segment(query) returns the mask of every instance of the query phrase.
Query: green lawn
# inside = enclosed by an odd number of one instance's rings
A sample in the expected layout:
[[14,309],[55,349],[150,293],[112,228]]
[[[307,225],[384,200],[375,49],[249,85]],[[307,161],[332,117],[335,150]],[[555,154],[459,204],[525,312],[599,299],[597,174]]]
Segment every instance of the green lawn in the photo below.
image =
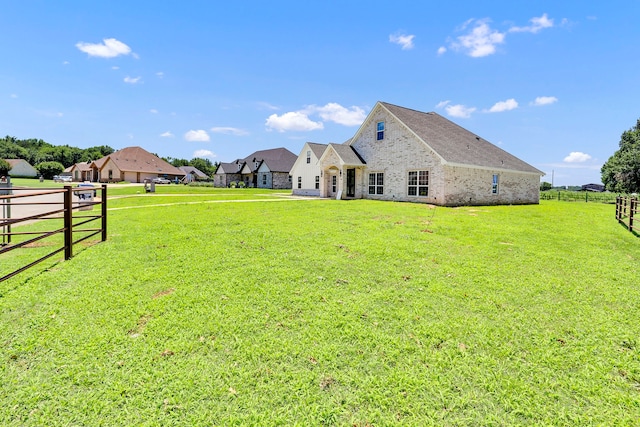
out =
[[[638,282],[640,240],[615,222],[613,205],[548,201],[531,206],[436,208],[418,204],[367,201],[285,200],[275,193],[258,190],[188,190],[183,186],[164,187],[157,195],[133,194],[110,201],[108,242],[78,249],[72,261],[44,264],[0,284],[0,426],[109,426],[292,425],[389,426],[636,425],[640,417],[640,293]],[[121,209],[147,204],[143,209]]]

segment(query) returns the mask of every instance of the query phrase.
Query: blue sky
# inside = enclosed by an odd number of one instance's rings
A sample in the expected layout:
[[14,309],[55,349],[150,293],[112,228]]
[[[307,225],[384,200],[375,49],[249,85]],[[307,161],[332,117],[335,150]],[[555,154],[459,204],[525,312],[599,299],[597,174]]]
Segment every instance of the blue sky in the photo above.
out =
[[137,145],[160,155],[181,158],[205,157],[226,163],[260,149],[285,147],[298,154],[305,142],[340,143],[350,138],[378,100],[422,111],[435,111],[547,173],[543,180],[562,186],[600,182],[600,167],[617,149],[621,133],[635,125],[640,115],[640,50],[639,1],[584,2],[580,1],[345,1],[204,1],[111,2],[2,0],[0,10],[2,64],[0,68],[0,133],[21,139],[38,138],[56,145],[89,146],[108,145],[116,149]]

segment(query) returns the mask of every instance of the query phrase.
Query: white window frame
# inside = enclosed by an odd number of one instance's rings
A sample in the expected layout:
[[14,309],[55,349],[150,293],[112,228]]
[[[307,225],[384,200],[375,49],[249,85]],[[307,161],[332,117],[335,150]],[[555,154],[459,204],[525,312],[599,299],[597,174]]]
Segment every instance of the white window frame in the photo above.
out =
[[315,176],[315,188],[317,191],[320,187],[320,176]]
[[493,174],[492,177],[492,194],[497,195],[499,194],[499,174]]
[[300,189],[302,188],[302,178],[303,177],[299,176],[297,178],[297,188]]
[[309,149],[307,152],[306,163],[309,164],[311,163],[311,152]]
[[386,128],[385,122],[383,121],[378,121],[376,124],[376,141],[380,141],[384,140],[384,136]]
[[384,172],[370,172],[368,175],[369,182],[368,183],[368,195],[384,195]]
[[412,170],[408,171],[407,176],[407,193],[408,197],[429,197],[429,181],[430,169],[423,169],[421,170]]

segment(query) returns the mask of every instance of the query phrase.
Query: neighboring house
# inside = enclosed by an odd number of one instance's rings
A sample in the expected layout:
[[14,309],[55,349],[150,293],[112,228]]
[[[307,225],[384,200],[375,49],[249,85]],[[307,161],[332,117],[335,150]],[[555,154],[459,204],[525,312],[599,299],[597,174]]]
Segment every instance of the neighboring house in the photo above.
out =
[[170,180],[181,179],[185,176],[184,172],[140,147],[128,147],[117,151],[102,158],[89,163],[79,163],[67,169],[75,181],[112,182],[128,181],[134,183],[139,183],[159,177],[166,178]]
[[[328,144],[318,161],[320,172],[319,196],[343,199],[366,198],[372,199],[421,202],[446,206],[472,205],[521,204],[539,203],[540,178],[544,173],[460,126],[433,112],[426,113],[378,101],[353,138],[343,144]],[[297,182],[302,177],[303,169],[297,167],[292,170],[293,181]],[[305,162],[307,154],[304,149],[296,163]],[[302,187],[298,191],[315,191],[314,187]]]
[[232,163],[219,163],[219,164],[214,175],[214,187],[229,187],[232,182],[238,182],[242,180],[242,176],[240,172],[244,164],[244,162],[239,163],[239,161]]
[[219,187],[226,187],[234,183],[243,182],[245,186],[249,187],[279,189],[291,189],[290,171],[297,158],[297,156],[285,148],[278,148],[274,149],[262,150],[255,152],[243,159],[238,159],[231,163],[223,163],[219,164],[214,177],[214,186]]
[[185,175],[184,178],[184,182],[188,183],[193,181],[200,180],[205,180],[210,179],[208,175],[196,168],[191,166],[182,166],[178,167]]
[[39,175],[38,171],[31,165],[25,160],[21,159],[6,159],[7,163],[11,166],[11,168],[8,173],[9,176],[18,177],[35,177]]
[[582,185],[582,191],[602,192],[606,191],[605,190],[605,186],[601,184],[589,183],[591,184]]
[[320,196],[320,186],[321,170],[318,162],[328,145],[309,142],[306,142],[299,155],[291,169],[290,174],[293,180],[292,185],[293,189],[292,192],[294,195],[313,196]]
[[94,172],[91,166],[93,162],[90,161],[86,162],[77,163],[69,167],[64,170],[64,174],[68,174],[72,176],[73,181],[80,182],[89,181],[93,181]]

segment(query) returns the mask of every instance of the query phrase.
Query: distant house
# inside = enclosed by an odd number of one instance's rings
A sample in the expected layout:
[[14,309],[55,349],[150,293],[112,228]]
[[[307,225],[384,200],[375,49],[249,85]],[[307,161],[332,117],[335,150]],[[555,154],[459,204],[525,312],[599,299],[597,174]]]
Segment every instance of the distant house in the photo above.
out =
[[204,180],[209,179],[208,175],[196,168],[191,166],[182,166],[178,167],[185,175],[184,182],[190,182],[198,180]]
[[590,184],[582,185],[581,190],[584,191],[600,192],[604,192],[605,190],[605,186],[601,184],[596,184],[592,183]]
[[544,173],[460,126],[433,112],[426,113],[378,101],[352,139],[343,144],[328,144],[314,166],[313,161],[315,153],[310,144],[306,144],[291,171],[295,194],[317,194],[321,197],[344,199],[367,198],[371,199],[420,202],[447,206],[470,205],[521,204],[539,203],[540,178]]
[[140,183],[146,180],[161,177],[171,180],[184,178],[185,173],[167,162],[139,147],[126,147],[95,161],[75,164],[65,171],[70,173],[75,181],[112,182],[128,181],[135,183]]
[[214,176],[214,186],[219,187],[226,187],[232,184],[242,182],[246,187],[281,189],[291,189],[290,171],[297,158],[297,156],[285,148],[272,149],[256,151],[243,159],[238,159],[231,163],[220,163]]
[[9,176],[16,177],[34,177],[38,176],[38,171],[31,165],[25,160],[21,159],[6,159],[7,163],[11,166],[11,168],[8,173]]

